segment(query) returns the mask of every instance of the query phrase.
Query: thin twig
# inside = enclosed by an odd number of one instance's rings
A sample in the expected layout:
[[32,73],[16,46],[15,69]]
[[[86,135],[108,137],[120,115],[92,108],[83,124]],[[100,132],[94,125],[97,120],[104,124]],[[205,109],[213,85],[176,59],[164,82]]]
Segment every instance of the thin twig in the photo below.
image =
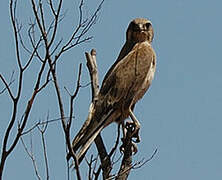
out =
[[152,160],[157,153],[158,151],[158,149],[156,148],[152,155],[146,160],[144,161],[142,160],[136,163],[132,166],[133,169],[137,169],[140,168],[147,163]]
[[105,0],[102,0],[93,14],[90,18],[86,21],[83,20],[83,9],[84,0],[82,0],[80,1],[79,10],[79,22],[77,26],[69,39],[61,49],[56,56],[55,61],[52,63],[55,64],[59,57],[65,52],[73,48],[78,45],[89,41],[93,38],[92,36],[86,37],[84,37],[87,32],[89,32],[89,31],[96,22],[98,17],[98,14]]
[[[8,88],[9,87],[13,84],[15,80],[13,79],[14,77],[14,72],[16,71],[13,70],[11,75],[10,80],[8,84]],[[0,92],[0,94],[2,94],[6,91],[4,90],[7,90],[7,87],[3,88]]]
[[[44,159],[45,163],[46,175],[46,179],[49,180],[49,168],[47,154],[46,146],[45,137],[44,135],[46,131],[48,124],[47,122],[46,125],[45,123],[41,129],[40,130],[39,126],[37,126],[41,134],[42,145],[43,147]],[[47,118],[48,120],[48,117]]]
[[[39,122],[34,125],[29,129],[23,132],[21,135],[25,135],[29,133],[36,128],[41,125],[49,124],[50,123],[57,122],[61,121],[61,118],[56,118],[58,119],[53,119],[41,122]],[[67,119],[71,117],[65,117]],[[74,118],[73,116],[72,118]]]
[[1,94],[6,90],[7,90],[12,100],[14,100],[15,99],[10,88],[10,85],[15,81],[13,79],[13,82],[11,80],[8,84],[2,75],[0,73],[0,78],[4,84],[5,86],[5,87],[0,93]]
[[23,146],[25,150],[25,151],[30,158],[32,162],[36,176],[38,180],[41,180],[41,178],[39,174],[35,158],[33,153],[33,149],[32,138],[30,135],[30,141],[31,149],[30,153],[26,145],[25,144],[25,143],[22,137],[21,136],[21,141]]

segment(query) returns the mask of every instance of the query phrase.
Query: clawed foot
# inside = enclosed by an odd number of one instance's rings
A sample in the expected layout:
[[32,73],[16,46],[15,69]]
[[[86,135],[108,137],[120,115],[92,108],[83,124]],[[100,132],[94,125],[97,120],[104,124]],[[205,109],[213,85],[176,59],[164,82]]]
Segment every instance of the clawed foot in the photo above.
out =
[[[132,154],[136,154],[138,150],[136,143],[140,142],[139,129],[141,129],[137,127],[134,122],[126,122],[125,126],[126,130],[126,135],[121,139],[123,143],[120,147],[120,152],[124,153],[125,149],[126,151],[127,146],[131,146],[132,149],[130,150],[134,153]],[[133,140],[133,138],[136,138],[136,140]]]
[[[141,140],[139,134],[140,127],[139,127],[133,122],[126,122],[125,128],[126,128],[128,132],[128,128],[130,131],[132,140],[136,143],[139,143]],[[132,139],[136,138],[135,139],[135,140]]]
[[126,122],[126,126],[132,126],[132,137],[137,139],[136,140],[135,142],[137,143],[140,142],[140,138],[139,134],[140,124],[136,117],[132,111],[133,110],[129,109],[130,117],[131,118],[133,122]]

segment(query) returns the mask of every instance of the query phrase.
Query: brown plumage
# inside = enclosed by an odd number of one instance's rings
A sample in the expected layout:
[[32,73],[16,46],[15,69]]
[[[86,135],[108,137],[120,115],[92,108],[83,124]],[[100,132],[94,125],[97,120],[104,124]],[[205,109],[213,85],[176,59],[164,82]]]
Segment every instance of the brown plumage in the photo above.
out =
[[[113,122],[120,123],[130,116],[134,121],[135,119],[132,109],[138,100],[141,99],[149,87],[154,76],[156,61],[155,53],[151,46],[151,43],[153,39],[153,30],[151,22],[149,20],[142,18],[136,18],[129,25],[126,34],[126,41],[115,63],[111,66],[104,79],[100,91],[98,95],[98,99],[95,104],[91,105],[90,112],[87,120],[76,136],[72,143],[74,152],[76,152],[79,159],[81,159],[89,147],[101,130]],[[68,154],[67,159],[71,158]]]

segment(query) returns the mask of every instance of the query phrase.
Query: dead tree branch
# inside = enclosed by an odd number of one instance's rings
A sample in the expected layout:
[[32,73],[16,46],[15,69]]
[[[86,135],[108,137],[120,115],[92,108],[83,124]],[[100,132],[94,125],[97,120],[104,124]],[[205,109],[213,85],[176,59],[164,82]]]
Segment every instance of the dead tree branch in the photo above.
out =
[[43,153],[45,164],[46,175],[46,179],[49,180],[49,165],[47,155],[47,151],[46,149],[47,145],[46,147],[45,133],[48,126],[48,123],[47,123],[43,125],[41,129],[39,126],[37,126],[40,133],[41,133],[41,137],[43,149]]
[[122,147],[124,154],[121,165],[120,169],[116,178],[114,179],[119,180],[126,180],[128,177],[130,173],[130,171],[132,167],[132,157],[133,153],[135,150],[135,144],[133,144],[132,140],[132,136],[134,129],[133,124],[128,123],[126,126],[126,130],[127,130],[125,139],[123,139],[123,143]]
[[11,97],[13,97],[11,91],[9,87],[12,85],[15,80],[14,79],[14,72],[16,71],[13,71],[10,79],[9,83],[7,83],[2,75],[0,73],[0,78],[3,82],[5,86],[5,88],[3,88],[0,92],[0,96],[2,94],[7,90],[9,93]]
[[[99,92],[99,82],[97,66],[96,59],[96,50],[92,48],[91,53],[85,53],[87,62],[87,66],[89,71],[91,80],[92,98],[92,104],[93,104],[97,101],[97,97]],[[103,177],[104,179],[108,178],[112,168],[111,164],[110,157],[109,157],[104,144],[100,132],[99,134],[95,140],[96,146],[100,157],[101,163],[101,167],[103,171]]]
[[72,118],[71,117],[73,116],[74,104],[74,100],[76,97],[80,89],[81,85],[81,83],[80,85],[81,80],[82,64],[79,65],[79,70],[77,82],[75,91],[71,95],[69,92],[70,96],[70,117],[64,129],[64,125],[63,128],[65,135],[67,148],[70,153],[71,156],[74,160],[75,165],[76,173],[78,180],[82,180],[81,179],[80,173],[78,160],[73,150],[72,151],[72,147],[70,137],[70,130],[72,122]]
[[38,168],[37,165],[33,152],[33,147],[32,138],[30,135],[30,144],[31,148],[30,146],[30,151],[29,151],[27,146],[26,146],[24,141],[22,137],[21,136],[21,141],[26,153],[27,153],[31,160],[34,168],[35,174],[38,180],[41,180],[42,179],[40,175],[39,174]]

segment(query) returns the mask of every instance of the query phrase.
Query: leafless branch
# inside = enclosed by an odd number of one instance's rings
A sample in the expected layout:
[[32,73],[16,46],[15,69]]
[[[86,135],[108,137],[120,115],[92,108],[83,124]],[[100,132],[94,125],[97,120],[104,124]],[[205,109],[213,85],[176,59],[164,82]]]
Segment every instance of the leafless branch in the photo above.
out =
[[27,68],[30,64],[33,59],[34,56],[39,46],[41,41],[40,40],[34,48],[33,51],[30,55],[30,56],[26,64],[23,69],[26,70],[24,69],[28,69]]
[[[92,48],[91,53],[85,53],[87,62],[87,66],[89,71],[91,80],[92,98],[92,103],[94,104],[96,102],[99,91],[99,84],[97,67],[96,58],[96,52],[94,48],[93,50]],[[110,157],[109,157],[102,139],[101,134],[100,134],[96,137],[95,141],[98,152],[100,157],[101,163],[101,167],[103,171],[103,178],[105,179],[110,176],[109,175],[111,171],[112,167],[111,164]],[[97,175],[96,175],[98,178],[98,173],[101,171],[97,171]],[[90,111],[89,113],[91,113]]]
[[79,65],[79,70],[77,82],[75,91],[74,91],[72,96],[71,94],[70,101],[70,114],[69,118],[70,117],[68,122],[67,124],[67,128],[70,132],[71,122],[72,124],[72,118],[71,118],[73,115],[73,111],[74,109],[73,104],[74,100],[76,97],[79,91],[81,86],[80,82],[81,80],[82,64]]
[[43,147],[44,159],[45,163],[46,175],[46,179],[49,180],[49,168],[47,154],[46,145],[44,133],[45,133],[48,125],[48,123],[46,123],[46,125],[45,123],[41,129],[39,126],[37,126],[41,134],[42,145]]
[[33,153],[33,149],[32,138],[30,134],[30,144],[31,148],[30,153],[26,145],[25,144],[25,143],[22,137],[21,136],[21,141],[23,146],[25,150],[25,151],[30,158],[32,162],[34,168],[35,174],[38,180],[41,180],[42,179],[39,174],[38,167],[37,169],[37,164]]
[[[25,131],[21,134],[22,136],[27,134],[31,132],[33,130],[39,126],[47,124],[56,122],[60,122],[61,120],[61,118],[56,118],[58,119],[53,119],[41,122],[38,122],[29,129]],[[65,119],[69,119],[71,117],[65,117]],[[73,116],[72,118],[74,118]]]
[[129,172],[129,171],[133,169],[137,169],[140,168],[153,159],[157,152],[158,152],[157,149],[155,149],[152,155],[146,160],[142,159],[143,160],[134,163],[131,167],[127,168],[125,168],[125,170],[121,172],[118,173],[120,174],[114,175],[111,177],[106,180],[118,179],[119,177],[119,179],[123,178],[123,179],[127,177],[123,175]]
[[[9,90],[10,90],[9,87],[13,84],[15,80],[14,79],[14,72],[16,71],[12,71],[12,72],[9,83],[8,84],[3,82],[4,84],[5,84],[5,88],[3,88],[0,92],[0,94],[2,94],[7,90]],[[1,79],[3,81],[2,78],[4,79],[3,76],[2,75],[0,74],[1,77],[0,77]],[[8,85],[8,88],[8,89],[7,88]],[[6,82],[6,81],[5,80],[5,82]],[[6,85],[6,84],[7,84],[7,85]]]
[[15,18],[17,0],[10,0],[10,13],[11,21],[14,33],[15,43],[16,51],[15,49],[17,63],[18,63],[19,72],[18,79],[18,84],[17,93],[15,97],[13,96],[8,84],[7,83],[4,79],[2,75],[0,75],[0,79],[2,80],[6,87],[12,100],[13,100],[13,106],[11,120],[10,120],[7,128],[3,138],[3,142],[1,158],[0,165],[0,179],[2,179],[2,175],[6,160],[10,153],[13,151],[17,144],[27,123],[32,106],[37,94],[39,89],[43,71],[44,71],[45,67],[46,61],[42,63],[40,70],[37,76],[37,79],[34,90],[28,102],[27,103],[24,114],[22,117],[22,121],[20,122],[18,127],[17,132],[13,140],[11,145],[8,145],[8,141],[10,134],[15,122],[17,115],[18,103],[21,96],[23,82],[24,80],[23,76],[24,72],[30,64],[31,61],[38,47],[38,44],[33,50],[33,52],[28,60],[26,65],[23,68],[20,56],[19,45],[19,33],[21,29],[16,21],[16,16]]
[[1,94],[6,90],[7,90],[12,100],[14,100],[15,99],[11,91],[10,86],[12,83],[12,82],[7,83],[3,76],[0,74],[0,78],[4,84],[5,86],[5,87],[0,93]]
[[55,39],[56,34],[58,25],[59,17],[62,6],[63,0],[60,0],[59,3],[57,10],[57,11],[56,13],[52,5],[52,1],[51,3],[51,7],[54,17],[55,20],[53,32],[51,39],[48,45],[50,47]]
[[132,140],[133,126],[130,125],[132,124],[128,124],[128,126],[126,126],[126,129],[127,131],[125,139],[123,139],[123,145],[124,155],[122,161],[121,166],[118,173],[117,177],[114,179],[119,180],[125,180],[127,179],[129,174],[132,167],[132,159],[134,144],[133,146]]
[[137,169],[140,168],[153,159],[156,154],[157,154],[158,150],[159,149],[155,149],[155,151],[153,153],[148,159],[139,161],[140,162],[136,162],[132,167],[133,169]]
[[46,32],[46,28],[45,23],[44,13],[42,4],[42,0],[39,0],[39,4],[40,14],[41,22],[43,29],[44,32]]
[[23,39],[21,33],[18,33],[20,42],[21,45],[26,52],[30,54],[32,53],[31,50],[28,49],[23,41]]
[[[30,26],[30,28],[28,30],[28,35],[32,48],[34,48],[34,50],[36,46],[37,47],[36,44],[39,44],[38,45],[38,48],[42,47],[41,46],[42,40],[42,37],[40,37],[37,43],[36,43],[35,36],[35,31],[34,29],[36,24],[35,23],[31,23]],[[39,55],[38,50],[37,48],[36,50],[35,52],[35,56],[42,62],[44,61],[42,57]]]
[[20,69],[22,69],[22,66],[20,58],[19,45],[18,30],[17,26],[16,25],[16,19],[15,17],[17,4],[17,0],[13,1],[14,0],[10,0],[10,15],[13,28],[15,41],[16,51],[17,61]]
[[49,0],[48,2],[50,6],[50,8],[54,16],[56,16],[56,14],[55,10],[53,6],[52,0]]
[[96,57],[96,53],[95,49],[92,49],[90,55],[89,53],[85,53],[86,58],[87,62],[87,66],[90,74],[91,82],[92,97],[92,101],[93,103],[96,99],[97,101],[97,96],[99,92],[99,82],[97,66]]
[[74,106],[74,100],[76,97],[78,93],[81,86],[80,83],[81,79],[82,65],[81,63],[79,66],[79,70],[77,82],[76,88],[73,94],[73,95],[70,96],[70,117],[67,124],[65,129],[64,129],[66,140],[67,147],[69,152],[70,152],[71,156],[72,157],[73,157],[75,164],[76,173],[78,180],[82,180],[81,179],[80,173],[78,160],[74,152],[73,152],[71,143],[70,138],[70,130],[72,122],[73,111],[74,109],[73,104]]
[[97,160],[93,158],[93,155],[91,155],[89,162],[86,158],[86,160],[88,167],[88,180],[92,180],[93,176],[93,163]]
[[89,31],[96,22],[97,18],[98,18],[98,14],[105,0],[102,0],[96,9],[91,17],[86,19],[87,20],[83,20],[83,8],[84,0],[82,0],[80,1],[79,10],[79,22],[77,26],[68,40],[64,45],[56,56],[55,61],[54,60],[53,65],[63,53],[75,47],[76,46],[85,42],[87,42],[93,38],[92,36],[86,37],[85,36],[88,31],[89,33]]

